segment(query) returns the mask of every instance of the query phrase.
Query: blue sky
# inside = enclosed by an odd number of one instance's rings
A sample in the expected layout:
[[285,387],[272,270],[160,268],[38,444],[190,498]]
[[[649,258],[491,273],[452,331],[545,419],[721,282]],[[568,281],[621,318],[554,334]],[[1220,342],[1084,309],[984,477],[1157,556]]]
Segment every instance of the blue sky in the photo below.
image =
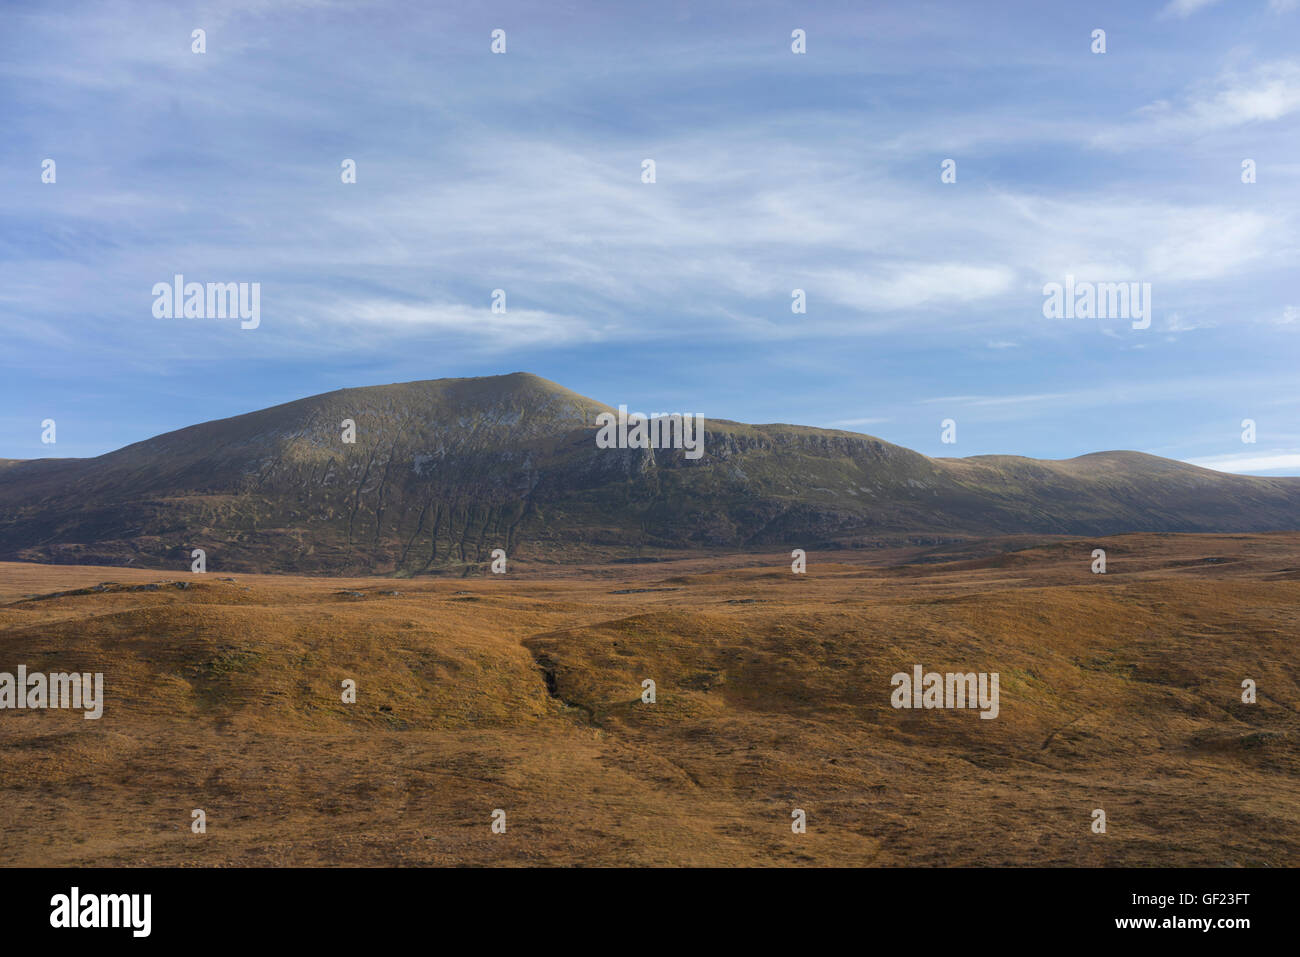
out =
[[[346,386],[530,370],[608,404],[754,422],[787,422],[859,430],[933,455],[1018,454],[1052,459],[1123,447],[1252,474],[1300,474],[1300,9],[1297,0],[1056,3],[270,3],[5,3],[0,14],[0,457],[94,455],[172,429]],[[153,317],[151,288],[178,273],[193,281],[261,283],[261,324]],[[1045,319],[1042,286],[1065,280],[1151,283],[1151,328],[1134,330],[1127,319]],[[957,444],[941,444],[941,420],[957,420]],[[40,443],[43,419],[57,421],[57,445]],[[506,30],[506,54],[490,52],[492,30]],[[806,30],[807,53],[791,53],[793,29]],[[357,183],[341,183],[343,160],[356,160]],[[807,314],[791,313],[794,288],[807,294]],[[940,182],[943,160],[956,160],[957,182]],[[56,160],[56,183],[41,182],[42,160]],[[1242,160],[1255,160],[1257,183],[1241,182]],[[195,28],[206,30],[206,54],[190,51]],[[641,183],[643,159],[656,161],[656,183]],[[1106,30],[1106,53],[1090,52],[1096,28]],[[496,288],[506,290],[507,312],[489,309]],[[1256,421],[1257,442],[1241,442],[1245,418]]]

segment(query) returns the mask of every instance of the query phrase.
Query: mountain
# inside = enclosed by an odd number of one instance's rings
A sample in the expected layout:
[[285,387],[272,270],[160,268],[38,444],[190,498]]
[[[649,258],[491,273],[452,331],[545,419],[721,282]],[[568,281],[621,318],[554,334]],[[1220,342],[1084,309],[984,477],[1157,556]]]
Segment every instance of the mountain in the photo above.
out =
[[[678,550],[861,547],[952,542],[1011,533],[1101,535],[1131,532],[1248,532],[1300,529],[1300,478],[1236,477],[1136,452],[1103,452],[1055,462],[1008,456],[931,458],[867,435],[783,424],[751,425],[706,418],[703,456],[693,460],[681,449],[604,449],[596,447],[597,416],[612,409],[532,374],[433,380],[337,391],[165,434],[92,459],[0,460],[0,559],[187,569],[193,547],[206,550],[208,570],[405,574],[477,568],[497,548],[534,561],[636,560]],[[355,422],[355,442],[344,442],[345,419]]]

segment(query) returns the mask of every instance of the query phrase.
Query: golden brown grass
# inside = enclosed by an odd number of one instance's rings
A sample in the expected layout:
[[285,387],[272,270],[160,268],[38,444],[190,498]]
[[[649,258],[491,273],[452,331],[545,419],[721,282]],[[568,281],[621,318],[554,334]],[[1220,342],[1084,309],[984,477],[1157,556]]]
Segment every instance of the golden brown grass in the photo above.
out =
[[[0,711],[0,860],[9,865],[564,864],[631,865],[1294,865],[1300,862],[1300,760],[1297,756],[1296,634],[1300,621],[1300,534],[1234,536],[1140,535],[1093,541],[1050,541],[1025,551],[931,564],[900,564],[887,554],[810,554],[807,576],[792,576],[785,554],[568,569],[512,564],[510,575],[458,581],[178,575],[115,568],[0,564],[0,670],[104,671],[107,703],[99,722],[71,712]],[[930,670],[1000,672],[1001,715],[989,722],[973,711],[893,710],[888,679],[918,662]],[[1089,573],[1091,548],[1108,548],[1109,574]],[[1102,807],[1110,820],[1107,835],[1090,833],[1091,810]],[[1259,703],[1240,703],[1242,679],[1258,681]],[[790,810],[807,810],[808,833],[791,834]],[[179,579],[192,586],[133,592],[131,586]],[[190,833],[191,809],[207,811],[208,833]],[[340,702],[342,679],[357,680],[358,703]],[[507,833],[490,832],[492,809],[507,810]],[[657,703],[640,703],[642,679],[657,682]],[[48,598],[111,580],[125,587]]]

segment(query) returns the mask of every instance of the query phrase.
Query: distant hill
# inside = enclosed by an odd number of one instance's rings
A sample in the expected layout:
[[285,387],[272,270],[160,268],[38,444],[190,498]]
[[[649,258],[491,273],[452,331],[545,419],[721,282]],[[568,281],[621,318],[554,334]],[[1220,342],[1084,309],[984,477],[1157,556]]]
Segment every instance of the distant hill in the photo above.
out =
[[[188,569],[190,548],[205,548],[209,570],[402,574],[475,568],[496,548],[537,561],[633,560],[675,550],[858,547],[935,543],[1017,533],[1099,535],[1132,532],[1250,532],[1300,529],[1300,478],[1236,477],[1137,452],[1103,452],[1055,462],[1001,455],[939,460],[862,434],[782,424],[750,425],[706,418],[704,456],[692,461],[681,450],[597,449],[595,416],[611,408],[532,374],[493,377],[431,380],[337,391],[179,430],[91,459],[0,460],[0,559]],[[356,422],[355,444],[343,443],[341,422]]]

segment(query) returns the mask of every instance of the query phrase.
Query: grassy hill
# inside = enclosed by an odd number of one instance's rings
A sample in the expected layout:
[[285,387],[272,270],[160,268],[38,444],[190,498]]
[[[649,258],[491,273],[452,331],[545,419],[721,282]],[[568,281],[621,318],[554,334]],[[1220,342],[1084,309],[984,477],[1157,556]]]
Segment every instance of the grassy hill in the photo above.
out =
[[[478,570],[498,546],[514,557],[560,562],[653,558],[686,550],[889,546],[1011,534],[1110,534],[1137,531],[1258,531],[1300,528],[1300,479],[1232,476],[1133,452],[1107,452],[1059,462],[1010,457],[930,458],[870,436],[790,425],[752,425],[707,419],[703,458],[691,460],[681,450],[597,449],[596,416],[610,408],[536,376],[519,373],[498,377],[436,380],[342,390],[161,435],[96,458],[6,462],[0,469],[0,559],[188,569],[192,548],[206,549],[209,570],[407,575]],[[343,442],[343,420],[355,422],[355,443]]]

